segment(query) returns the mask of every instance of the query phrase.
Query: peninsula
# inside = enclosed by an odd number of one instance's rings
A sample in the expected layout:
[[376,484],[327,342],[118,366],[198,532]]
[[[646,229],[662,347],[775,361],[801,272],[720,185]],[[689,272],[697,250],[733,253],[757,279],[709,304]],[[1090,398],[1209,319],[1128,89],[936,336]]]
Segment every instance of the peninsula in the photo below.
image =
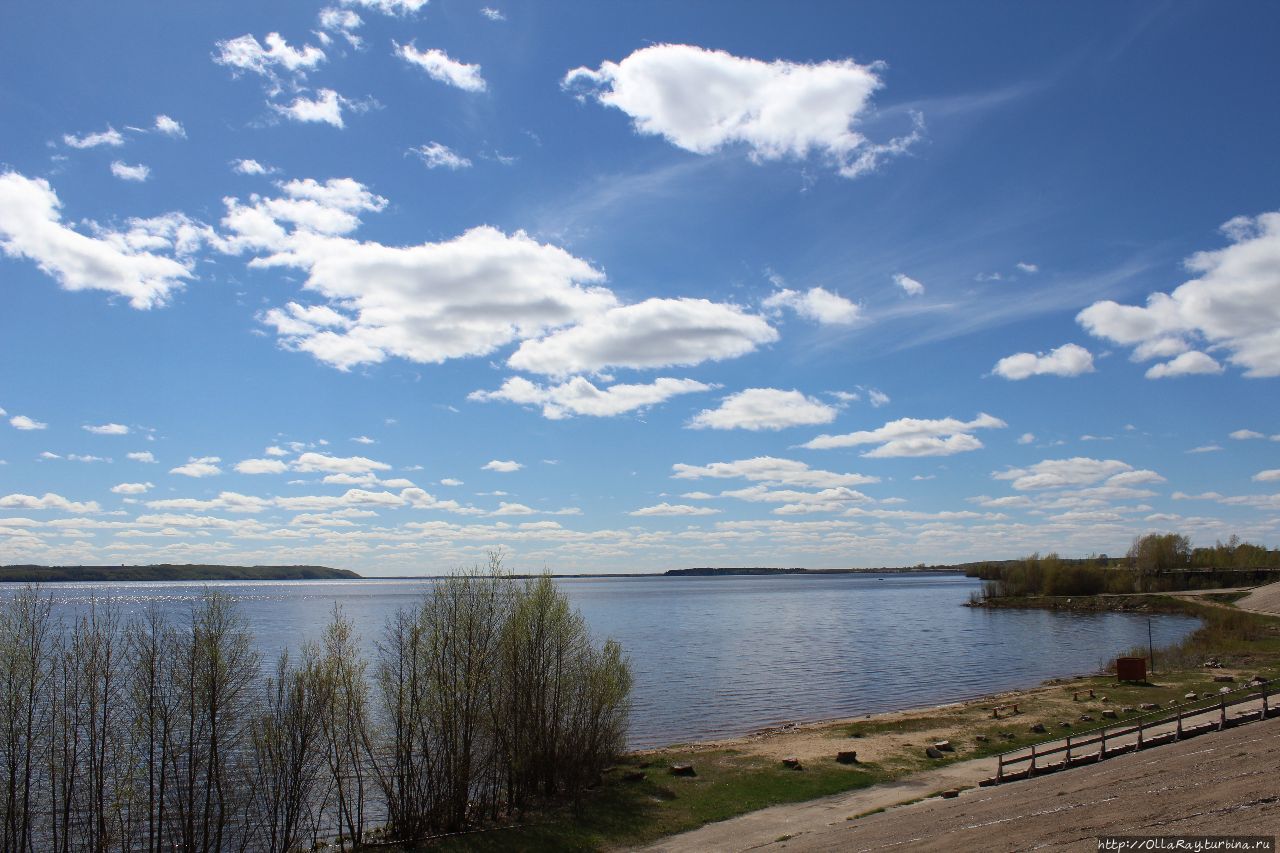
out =
[[91,566],[66,566],[10,565],[0,566],[0,582],[22,583],[124,581],[303,580],[340,580],[361,579],[360,575],[352,571],[318,566],[297,565],[279,566],[247,566],[188,564],[155,564],[149,565]]

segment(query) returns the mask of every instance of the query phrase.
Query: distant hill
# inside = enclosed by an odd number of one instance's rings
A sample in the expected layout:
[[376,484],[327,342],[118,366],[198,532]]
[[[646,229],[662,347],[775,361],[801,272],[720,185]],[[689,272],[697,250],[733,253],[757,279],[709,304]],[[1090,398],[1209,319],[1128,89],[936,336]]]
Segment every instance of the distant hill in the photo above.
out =
[[191,564],[161,564],[157,565],[85,566],[60,566],[14,565],[0,566],[0,582],[144,581],[276,580],[357,579],[361,576],[351,571],[318,566],[238,566]]

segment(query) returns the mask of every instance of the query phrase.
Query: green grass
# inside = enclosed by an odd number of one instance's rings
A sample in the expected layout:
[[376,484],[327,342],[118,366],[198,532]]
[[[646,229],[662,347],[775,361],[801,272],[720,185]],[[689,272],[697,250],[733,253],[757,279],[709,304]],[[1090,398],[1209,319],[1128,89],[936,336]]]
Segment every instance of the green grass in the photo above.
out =
[[[569,810],[539,825],[460,836],[438,843],[433,849],[462,851],[588,851],[611,846],[644,844],[662,837],[772,805],[806,801],[841,792],[867,787],[891,776],[877,765],[842,766],[834,761],[808,764],[800,771],[784,768],[781,764],[724,750],[698,753],[664,752],[627,760],[605,776],[605,781],[577,815]],[[674,763],[693,763],[697,777],[670,776],[668,766]],[[635,784],[622,781],[622,774],[643,769],[648,778]]]

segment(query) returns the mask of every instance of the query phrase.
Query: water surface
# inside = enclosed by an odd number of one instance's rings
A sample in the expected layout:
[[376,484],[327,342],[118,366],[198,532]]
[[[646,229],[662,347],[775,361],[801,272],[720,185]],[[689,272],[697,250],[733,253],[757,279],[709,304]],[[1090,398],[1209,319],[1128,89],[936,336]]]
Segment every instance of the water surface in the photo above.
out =
[[[1156,646],[1178,640],[1196,628],[1196,619],[1172,615],[1072,614],[1033,610],[989,610],[962,606],[980,582],[957,575],[591,578],[558,580],[598,637],[612,636],[623,644],[636,674],[630,745],[640,747],[736,735],[783,721],[807,721],[865,714],[950,701],[1032,685],[1051,677],[1095,671],[1117,653],[1147,642],[1149,622]],[[423,595],[431,580],[370,579],[361,581],[52,583],[46,587],[67,619],[94,597],[111,596],[129,616],[155,600],[181,618],[207,585],[238,597],[265,660],[318,634],[336,602],[355,623],[370,656],[388,616]]]

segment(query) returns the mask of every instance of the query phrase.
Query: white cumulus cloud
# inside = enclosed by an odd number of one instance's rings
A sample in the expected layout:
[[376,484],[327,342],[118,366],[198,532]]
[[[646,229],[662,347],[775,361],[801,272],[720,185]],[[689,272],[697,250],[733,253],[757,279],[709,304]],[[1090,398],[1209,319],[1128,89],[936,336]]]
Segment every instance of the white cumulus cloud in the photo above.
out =
[[302,76],[327,58],[324,51],[318,47],[307,45],[297,48],[291,46],[278,33],[270,32],[261,43],[251,34],[217,42],[214,62],[239,71],[246,71],[260,75],[274,82],[278,80],[278,72],[282,71],[292,76]]
[[777,339],[777,333],[764,319],[733,305],[689,298],[651,298],[637,304],[615,307],[583,319],[578,325],[540,338],[524,341],[507,363],[516,369],[551,375],[597,372],[611,367],[652,368],[695,365],[708,360],[721,360],[741,356]]
[[[321,10],[318,16],[319,24],[323,31],[338,33],[354,48],[360,48],[363,40],[354,32],[363,25],[363,21],[358,14],[351,10],[328,7]],[[327,44],[325,33],[319,33],[323,42]]]
[[126,435],[130,433],[130,428],[126,425],[114,423],[109,423],[100,425],[83,425],[83,429],[91,433],[98,435]]
[[718,514],[720,510],[712,508],[662,502],[656,505],[641,508],[631,511],[629,515],[637,517],[686,516],[704,516]]
[[26,415],[16,415],[9,418],[10,425],[16,429],[23,431],[30,431],[43,430],[47,429],[48,423],[37,421]]
[[102,146],[118,147],[124,144],[124,136],[109,125],[105,131],[90,133],[79,136],[71,134],[65,134],[62,139],[67,146],[78,149],[84,149]]
[[219,457],[211,456],[207,457],[190,457],[186,464],[170,469],[170,473],[196,478],[201,478],[218,475],[223,473],[217,463],[221,461]]
[[442,168],[453,170],[472,167],[471,160],[458,154],[448,147],[438,142],[433,141],[427,144],[410,149],[410,152],[418,156],[429,169]]
[[1074,457],[1066,459],[1045,460],[1025,468],[1009,468],[992,474],[993,479],[1010,481],[1013,488],[1019,490],[1049,489],[1088,485],[1121,474],[1130,474],[1129,485],[1134,481],[1132,466],[1120,460],[1101,460],[1085,457]]
[[503,473],[509,473],[517,471],[524,467],[521,463],[511,460],[492,460],[483,466],[481,470],[486,470]]
[[694,429],[743,429],[752,431],[777,430],[795,426],[831,423],[837,417],[837,408],[805,395],[801,391],[769,388],[749,388],[725,397],[717,408],[700,411],[687,425]]
[[178,121],[165,114],[160,114],[155,117],[153,126],[154,130],[164,135],[174,138],[186,138],[186,131],[182,124]]
[[1190,351],[1183,353],[1170,361],[1154,365],[1146,371],[1145,376],[1150,379],[1170,378],[1191,375],[1215,375],[1223,372],[1223,366],[1210,356],[1200,351]]
[[601,389],[580,375],[558,385],[542,386],[521,377],[510,377],[496,391],[477,391],[470,394],[469,399],[477,401],[503,401],[524,405],[541,407],[543,416],[549,419],[558,420],[577,415],[608,417],[645,409],[679,395],[710,390],[712,386],[692,380],[663,377],[646,384],[615,384]]
[[389,15],[400,16],[414,13],[428,4],[429,0],[340,0],[345,5],[354,5],[373,10]]
[[144,463],[154,463],[158,460],[155,459],[154,454],[148,451],[143,451],[141,452],[131,452],[126,454],[126,457],[131,460]]
[[448,241],[410,246],[389,246],[350,238],[363,212],[381,210],[388,202],[346,177],[321,183],[311,180],[281,183],[282,197],[228,198],[221,245],[229,251],[254,253],[251,267],[288,267],[307,271],[304,288],[328,304],[304,305],[297,301],[262,313],[260,320],[277,331],[282,343],[341,369],[397,357],[425,364],[486,355],[509,343],[522,343],[507,362],[516,369],[561,377],[598,372],[611,366],[646,368],[690,365],[739,356],[777,339],[777,332],[764,319],[737,306],[700,299],[655,298],[625,306],[602,284],[605,273],[558,247],[537,242],[521,231],[510,234],[482,225]]
[[239,461],[234,467],[238,473],[254,475],[259,474],[269,474],[282,473],[287,470],[286,464],[278,458],[256,458]]
[[1280,481],[1280,469],[1270,469],[1257,472],[1251,479],[1258,482],[1267,482]]
[[46,493],[41,497],[17,493],[0,497],[0,509],[17,509],[40,510],[51,509],[74,513],[96,513],[100,511],[100,505],[95,501],[80,502],[72,501],[60,495],[53,493]]
[[1195,277],[1168,293],[1156,292],[1148,297],[1145,306],[1122,305],[1110,300],[1095,303],[1079,313],[1077,320],[1091,334],[1124,345],[1134,346],[1134,360],[1179,356],[1148,371],[1148,378],[1161,378],[1198,373],[1219,373],[1223,367],[1199,349],[1207,343],[1226,350],[1229,362],[1243,369],[1246,378],[1280,377],[1280,210],[1253,217],[1236,217],[1221,227],[1231,244],[1221,249],[1193,254],[1183,264]]
[[155,485],[147,481],[142,483],[121,483],[111,488],[112,493],[126,495],[133,495],[145,493]]
[[314,472],[360,474],[390,470],[391,465],[361,456],[337,457],[327,454],[315,452],[306,452],[299,456],[288,465],[294,471],[309,473]]
[[237,173],[247,175],[265,175],[276,170],[253,159],[237,159],[232,162],[232,169]]
[[[193,276],[188,263],[156,253],[163,250],[179,251],[179,229],[185,227],[178,219],[130,220],[134,227],[128,232],[98,231],[98,236],[90,237],[61,224],[61,202],[47,181],[10,172],[0,174],[0,248],[10,257],[30,259],[68,291],[96,289],[128,297],[133,308],[144,309],[165,304],[171,292]],[[182,230],[182,237],[192,232]]]
[[746,145],[754,161],[806,158],[812,154],[821,156],[847,178],[875,169],[884,157],[904,152],[919,136],[919,127],[909,135],[881,144],[873,143],[855,128],[860,117],[868,110],[872,94],[882,85],[875,66],[864,66],[848,59],[811,64],[782,61],[766,62],[690,45],[660,44],[639,49],[619,62],[603,62],[597,70],[582,67],[569,71],[561,81],[565,89],[627,113],[639,133],[662,136],[675,146],[694,153],[709,154],[729,145]]
[[272,108],[282,115],[300,123],[323,123],[342,129],[345,125],[341,109],[348,102],[333,89],[319,89],[315,98],[308,98],[300,95],[291,103],[287,105],[271,104]]
[[849,487],[879,482],[878,477],[854,473],[841,473],[809,468],[808,464],[795,460],[766,456],[727,462],[717,462],[702,466],[679,463],[674,464],[672,477],[676,479],[742,479],[770,486],[786,486],[798,488],[817,488],[821,489]]
[[420,69],[433,79],[469,92],[481,92],[487,89],[486,83],[481,74],[481,66],[477,64],[468,64],[452,59],[445,51],[438,49],[429,49],[421,52],[412,44],[401,45],[393,42],[396,55],[410,64]]
[[1021,380],[1040,375],[1049,375],[1071,377],[1094,371],[1093,356],[1087,349],[1073,343],[1068,343],[1047,353],[1018,353],[1000,359],[992,370],[994,374],[1010,380]]
[[803,292],[783,288],[766,298],[762,304],[766,310],[775,311],[785,308],[791,309],[800,316],[823,325],[853,325],[861,319],[861,306],[837,294],[820,287],[815,287]]
[[974,420],[966,422],[954,418],[932,419],[904,418],[889,422],[879,428],[840,435],[822,435],[800,446],[811,449],[832,449],[873,444],[880,445],[860,455],[871,458],[942,456],[980,449],[984,446],[971,432],[980,429],[1004,428],[1008,425],[1000,419],[981,412]]
[[904,274],[898,273],[893,276],[894,283],[904,291],[909,296],[916,296],[921,295],[925,292],[925,288],[923,284],[917,280]]

